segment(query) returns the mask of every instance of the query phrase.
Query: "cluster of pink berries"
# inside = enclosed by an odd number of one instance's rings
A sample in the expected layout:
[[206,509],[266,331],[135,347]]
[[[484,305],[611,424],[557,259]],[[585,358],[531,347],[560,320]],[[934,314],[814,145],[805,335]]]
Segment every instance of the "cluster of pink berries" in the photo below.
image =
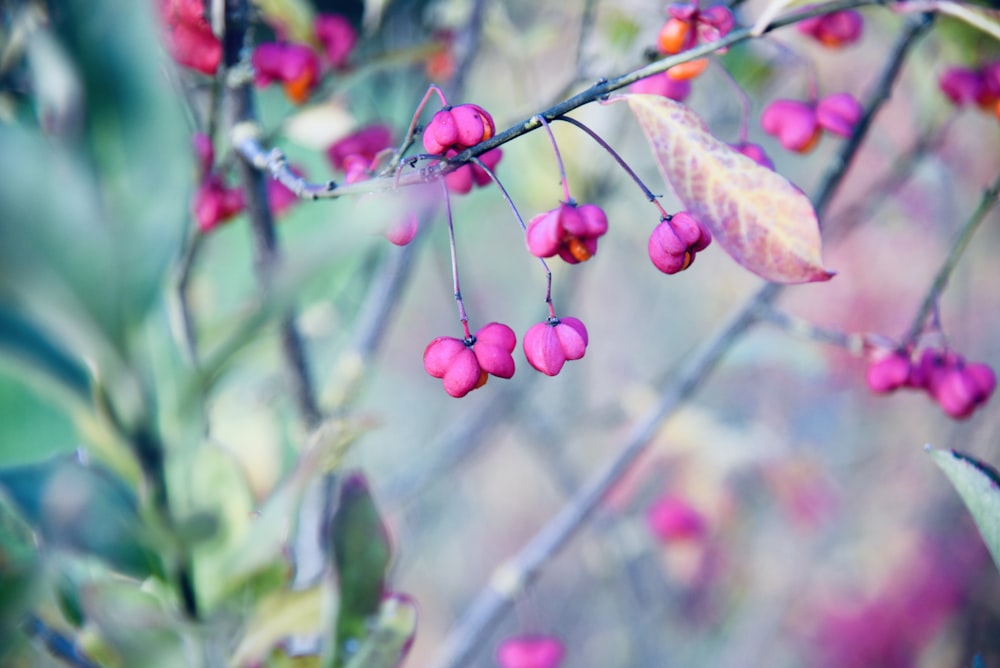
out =
[[[512,354],[516,346],[516,335],[510,327],[493,321],[465,339],[445,336],[434,339],[426,348],[423,357],[425,370],[433,377],[442,379],[445,391],[451,396],[459,398],[484,385],[490,375],[502,378],[511,378],[516,370]],[[587,330],[581,321],[573,317],[553,318],[533,326],[526,332],[523,343],[525,357],[533,368],[551,377],[559,373],[566,361],[579,359],[584,356],[588,342]]]
[[970,417],[978,407],[987,402],[996,388],[996,375],[988,365],[981,363],[969,363],[955,351],[926,348],[915,361],[908,350],[898,350],[881,354],[870,363],[867,372],[867,384],[874,393],[886,394],[902,388],[924,390],[951,418],[962,419]]
[[666,274],[675,274],[688,268],[694,260],[697,252],[704,250],[711,243],[712,237],[707,227],[687,212],[682,212],[663,218],[651,234],[648,243],[648,254],[655,267]]
[[[704,43],[716,41],[730,32],[736,23],[732,11],[723,5],[715,5],[702,9],[695,3],[672,4],[666,9],[669,17],[659,32],[657,39],[657,47],[660,53],[666,55],[678,54],[695,46],[700,42]],[[670,68],[665,72],[669,77],[678,80],[689,80],[701,74],[707,66],[707,59],[702,58],[683,63]]]
[[806,153],[814,148],[824,129],[836,135],[848,138],[863,115],[863,109],[856,99],[848,93],[837,93],[823,98],[817,102],[809,102],[783,99],[772,102],[764,111],[761,117],[761,125],[765,132],[776,137],[787,150],[802,153]]
[[991,111],[1000,119],[1000,60],[974,68],[952,67],[947,69],[938,80],[942,92],[957,106],[975,105],[984,110]]
[[857,42],[861,37],[863,30],[863,19],[860,13],[854,10],[843,10],[803,20],[797,24],[798,31],[813,38],[828,48],[840,48]]

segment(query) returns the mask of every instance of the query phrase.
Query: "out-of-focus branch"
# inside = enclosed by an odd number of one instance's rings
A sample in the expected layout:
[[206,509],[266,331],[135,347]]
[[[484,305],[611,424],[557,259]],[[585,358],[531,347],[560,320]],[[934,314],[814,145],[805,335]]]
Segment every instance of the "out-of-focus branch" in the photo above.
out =
[[[281,261],[272,214],[268,201],[265,177],[245,155],[237,164],[237,172],[244,191],[247,217],[252,231],[257,278],[262,291],[268,291],[275,270]],[[241,65],[246,31],[248,6],[246,0],[226,0],[226,28],[224,38],[224,58],[229,80],[228,101],[229,121],[234,130],[255,123],[256,115],[250,81],[245,77],[236,76]],[[314,430],[322,420],[308,370],[301,336],[295,323],[293,314],[289,313],[280,321],[281,343],[285,366],[297,407],[307,427]]]
[[[757,314],[776,299],[784,287],[773,283],[762,286],[668,382],[657,402],[630,431],[620,452],[579,491],[575,497],[531,539],[521,551],[495,571],[488,586],[477,595],[431,665],[435,668],[455,668],[466,665],[519,593],[538,577],[543,567],[584,525],[606,494],[646,449],[662,422],[690,397],[711,373],[730,349],[757,320]],[[814,202],[821,219],[871,125],[871,120],[887,99],[906,56],[917,39],[929,27],[930,19],[924,18],[909,24],[892,50],[874,91],[866,102],[864,115],[825,176]]]
[[935,276],[910,326],[904,342],[909,343],[914,342],[923,329],[926,321],[937,303],[961,257],[978,228],[1000,197],[1000,174],[983,195],[976,209],[960,229],[947,255]]

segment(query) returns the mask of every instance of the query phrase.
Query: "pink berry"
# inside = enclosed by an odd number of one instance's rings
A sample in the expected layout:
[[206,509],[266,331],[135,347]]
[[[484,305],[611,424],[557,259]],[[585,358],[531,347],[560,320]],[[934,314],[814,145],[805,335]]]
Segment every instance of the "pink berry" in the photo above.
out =
[[863,31],[863,18],[859,12],[852,10],[844,10],[806,19],[798,24],[798,31],[810,36],[829,48],[838,48],[852,44],[859,40]]
[[222,59],[222,44],[214,34],[204,15],[204,5],[200,2],[159,2],[163,21],[166,27],[166,44],[171,56],[181,65],[210,76],[215,74]]
[[373,124],[362,128],[338,140],[327,149],[327,155],[335,169],[346,171],[345,162],[349,156],[358,156],[364,159],[366,163],[371,163],[380,152],[392,146],[393,138],[393,133],[391,128],[383,124]]
[[777,137],[783,146],[788,150],[803,153],[812,149],[818,140],[820,133],[820,129],[813,106],[804,102],[792,100],[778,100],[771,103],[763,112],[761,118],[761,124],[764,131]]
[[592,204],[576,205],[572,203],[563,203],[557,208],[536,216],[529,221],[526,232],[526,242],[529,252],[540,258],[551,257],[558,254],[562,259],[571,264],[575,264],[587,260],[597,252],[598,239],[606,233],[608,228],[607,218],[602,209]]
[[939,80],[939,86],[944,94],[957,106],[961,106],[978,103],[984,92],[985,86],[985,81],[981,72],[973,69],[960,67],[949,67],[941,76]]
[[688,97],[691,91],[691,81],[687,79],[679,80],[669,76],[664,72],[638,80],[630,86],[629,90],[634,93],[642,94],[657,95],[678,101],[683,101]]
[[482,328],[468,341],[450,337],[440,337],[432,341],[424,351],[424,368],[431,377],[442,378],[444,390],[453,397],[460,398],[485,384],[490,374],[509,379],[514,374],[515,366],[511,353],[516,346],[516,336],[508,326],[498,323],[490,323]]
[[838,93],[826,97],[819,101],[816,108],[816,119],[820,126],[832,133],[845,137],[850,136],[863,114],[863,109],[858,101],[848,93]]
[[451,114],[455,121],[459,139],[454,143],[464,147],[471,147],[481,142],[488,133],[483,118],[474,105],[458,105],[451,110]]
[[324,57],[329,66],[338,69],[345,66],[357,41],[357,34],[351,23],[343,16],[332,14],[318,14],[315,19],[314,26],[314,32],[318,41],[322,44]]
[[743,142],[743,143],[731,145],[733,149],[754,161],[760,165],[769,169],[774,170],[774,165],[762,147],[757,144]]
[[711,242],[711,233],[701,222],[686,212],[680,212],[663,221],[651,233],[647,247],[648,254],[652,263],[662,272],[668,274],[675,274],[689,267],[694,260],[696,253],[707,247]]
[[419,228],[418,217],[412,212],[407,214],[399,221],[388,228],[384,234],[387,239],[396,246],[404,246],[410,243],[415,237]]
[[516,346],[516,335],[510,327],[501,323],[493,322],[486,325],[476,332],[473,349],[481,368],[489,374],[503,378],[511,378],[515,371],[515,365],[512,354]]
[[702,515],[685,500],[673,495],[667,495],[662,497],[649,507],[646,514],[647,525],[654,535],[664,542],[677,541],[696,539],[702,537],[706,530],[706,524]]
[[428,153],[435,154],[443,154],[446,150],[454,145],[458,139],[458,129],[454,118],[449,109],[444,109],[435,113],[423,134],[423,144]]
[[525,355],[529,363],[537,370],[549,376],[554,376],[558,374],[566,361],[579,359],[584,356],[588,342],[588,333],[583,323],[576,318],[568,317],[539,323],[533,326],[526,332],[523,343]]
[[911,364],[909,355],[902,351],[894,351],[875,360],[869,365],[866,374],[867,383],[872,392],[879,394],[889,393],[906,385],[909,381]]
[[505,640],[497,649],[496,658],[500,668],[556,668],[562,661],[564,654],[564,649],[562,643],[554,637],[542,636],[523,636]]
[[202,181],[195,193],[193,206],[195,218],[200,232],[209,232],[220,224],[238,215],[244,209],[244,201],[242,189],[236,188],[227,188],[219,176],[211,175]]

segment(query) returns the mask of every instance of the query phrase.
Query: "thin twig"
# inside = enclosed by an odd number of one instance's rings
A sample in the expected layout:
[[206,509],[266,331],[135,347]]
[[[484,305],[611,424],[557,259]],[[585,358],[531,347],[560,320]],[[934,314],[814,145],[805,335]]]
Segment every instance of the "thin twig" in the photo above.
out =
[[[519,593],[538,577],[543,567],[582,527],[606,494],[646,449],[663,421],[704,382],[730,349],[757,320],[757,314],[781,293],[783,286],[771,283],[761,287],[674,376],[663,389],[658,401],[631,429],[620,452],[577,493],[575,497],[531,539],[521,551],[495,571],[487,587],[478,594],[447,638],[442,649],[431,665],[435,668],[455,668],[466,665]],[[822,218],[838,185],[843,178],[870,126],[870,120],[886,100],[901,66],[913,44],[931,22],[926,19],[909,24],[893,50],[876,89],[865,106],[865,120],[857,125],[851,137],[843,145],[833,168],[828,171],[815,199],[817,213]]]
[[1000,174],[991,187],[984,193],[976,209],[959,231],[949,252],[935,276],[917,312],[904,340],[904,345],[915,341],[923,329],[926,321],[937,303],[962,255],[980,225],[1000,197]]

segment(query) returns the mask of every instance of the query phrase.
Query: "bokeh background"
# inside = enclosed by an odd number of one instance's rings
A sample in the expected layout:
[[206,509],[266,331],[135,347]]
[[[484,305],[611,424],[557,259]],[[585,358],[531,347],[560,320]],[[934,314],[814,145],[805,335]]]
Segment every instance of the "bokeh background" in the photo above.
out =
[[[649,447],[589,521],[488,635],[473,666],[492,666],[494,647],[507,636],[556,635],[566,646],[566,666],[969,666],[977,652],[986,666],[1000,666],[1000,583],[971,519],[923,446],[954,448],[1000,463],[1000,417],[995,398],[967,421],[951,421],[922,393],[874,397],[864,384],[865,357],[763,321],[741,336],[688,402],[664,419]],[[591,335],[587,355],[552,379],[535,373],[516,350],[517,373],[456,401],[422,368],[423,347],[438,335],[460,336],[452,290],[446,223],[434,195],[412,192],[300,203],[278,222],[285,262],[306,267],[293,299],[323,407],[338,406],[366,427],[340,466],[365,473],[395,544],[391,587],[416,599],[421,622],[407,666],[428,666],[457,618],[495,571],[569,502],[581,485],[621,451],[629,430],[670,386],[675,373],[762,284],[713,244],[681,275],[662,276],[646,258],[646,239],[659,218],[636,186],[591,139],[566,124],[553,124],[575,199],[602,205],[611,227],[593,260],[575,267],[553,262],[557,312],[583,319]],[[776,309],[821,328],[900,339],[953,240],[1000,169],[1000,128],[995,114],[954,108],[938,90],[937,79],[947,65],[989,61],[996,43],[944,19],[917,45],[825,218],[825,265],[839,273],[831,282],[788,288]],[[483,28],[460,101],[477,102],[505,129],[593,82],[642,65],[664,19],[662,2],[595,2],[580,47],[582,3],[512,1],[486,4]],[[764,147],[784,176],[814,194],[844,141],[827,135],[809,155],[789,154],[759,129],[759,111],[772,99],[806,97],[813,75],[822,94],[845,91],[865,100],[906,17],[883,7],[867,7],[861,42],[840,51],[827,50],[791,28],[730,49],[697,80],[688,103],[723,141],[737,141],[741,104],[720,63],[743,85],[752,102],[748,137]],[[259,91],[262,126],[314,182],[337,177],[321,153],[331,141],[364,124],[381,120],[402,134],[429,80],[420,57],[382,58],[425,43],[443,28],[461,36],[471,2],[388,2],[369,16],[354,70],[331,82],[329,95],[297,109],[275,87]],[[305,438],[284,380],[273,327],[265,326],[244,342],[203,404],[211,435],[199,446],[223,454],[240,493],[199,476],[189,447],[167,448],[182,505],[258,506],[292,467]],[[517,222],[496,188],[483,188],[452,200],[463,293],[474,329],[496,319],[522,333],[545,317],[543,271],[526,251]],[[104,437],[77,408],[68,410],[49,381],[27,372],[15,353],[0,364],[0,465],[12,466],[87,447]],[[982,224],[938,306],[943,332],[926,335],[928,345],[949,345],[972,360],[1000,363],[999,216],[993,211]],[[225,342],[254,308],[258,294],[247,222],[239,217],[203,239],[188,291],[201,346],[209,351]],[[543,132],[534,132],[507,145],[497,172],[525,219],[555,206],[562,195],[554,155]],[[591,104],[571,114],[595,129],[622,154],[670,210],[678,209],[625,105]],[[167,271],[150,310],[130,328],[134,348],[154,371],[177,357],[172,274]],[[348,385],[362,318],[382,298],[375,289],[404,253],[406,276],[389,309],[375,354]],[[682,499],[704,519],[704,532],[684,540],[663,540],[650,529],[646,512],[664,495]],[[413,207],[428,213],[411,248],[392,247],[379,232]],[[144,160],[194,165],[188,147],[144,146]],[[51,296],[37,275],[4,270],[5,285],[20,281],[18,305],[37,287],[42,302]],[[175,230],[163,233],[167,261],[178,262],[187,219],[174,215]],[[17,90],[4,90],[3,124],[25,124]],[[79,237],[68,234],[46,261],[60,262],[78,251]],[[54,174],[33,192],[68,199]],[[32,164],[34,154],[6,154],[6,171]],[[185,188],[158,197],[186,202],[195,185],[192,175]],[[75,321],[67,316],[58,336],[73,345]],[[746,23],[765,3],[751,2],[737,8]],[[194,128],[182,115],[175,137]]]

